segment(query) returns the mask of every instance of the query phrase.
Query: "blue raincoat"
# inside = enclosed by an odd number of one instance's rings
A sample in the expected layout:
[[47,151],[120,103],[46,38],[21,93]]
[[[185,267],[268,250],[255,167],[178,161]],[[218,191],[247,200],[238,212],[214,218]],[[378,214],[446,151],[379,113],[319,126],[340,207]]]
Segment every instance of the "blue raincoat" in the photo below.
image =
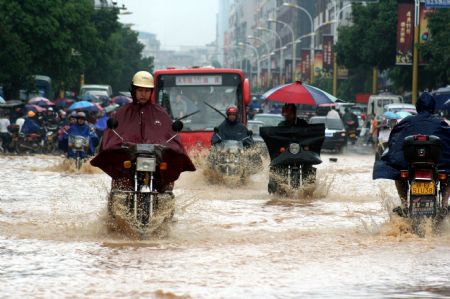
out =
[[[64,140],[68,140],[69,136],[81,136],[85,137],[89,139],[89,151],[86,155],[93,155],[95,151],[95,141],[98,139],[96,134],[91,129],[89,125],[85,124],[81,125],[75,124],[70,126],[69,130],[66,132],[68,133],[64,135]],[[68,153],[68,157],[75,157],[75,152],[70,149],[69,149],[67,155]]]
[[27,117],[25,120],[23,125],[21,129],[21,132],[25,134],[40,133],[40,132],[42,129],[42,127],[38,125],[34,119]]
[[408,168],[408,164],[404,158],[403,149],[403,141],[405,137],[418,134],[429,135],[434,135],[440,138],[443,146],[442,153],[438,166],[438,170],[445,170],[450,174],[450,128],[446,122],[432,114],[435,104],[434,98],[429,93],[423,93],[417,102],[416,107],[418,114],[414,116],[409,116],[405,118],[398,124],[394,127],[390,134],[388,144],[388,152],[383,155],[380,160],[375,162],[373,172],[373,179],[388,179],[395,180],[399,179],[400,170]]

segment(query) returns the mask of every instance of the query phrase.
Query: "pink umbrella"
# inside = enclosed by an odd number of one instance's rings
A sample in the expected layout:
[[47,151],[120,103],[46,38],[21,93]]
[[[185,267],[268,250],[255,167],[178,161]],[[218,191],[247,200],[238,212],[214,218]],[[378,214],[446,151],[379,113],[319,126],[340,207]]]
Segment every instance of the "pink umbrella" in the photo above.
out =
[[51,106],[55,104],[48,99],[43,97],[34,97],[28,101],[28,104],[32,104],[42,106]]
[[103,111],[104,110],[104,106],[103,108],[99,103],[93,103],[94,105],[99,111]]
[[28,111],[31,110],[35,112],[42,112],[46,110],[46,109],[41,107],[37,105],[31,104],[27,104],[25,107]]

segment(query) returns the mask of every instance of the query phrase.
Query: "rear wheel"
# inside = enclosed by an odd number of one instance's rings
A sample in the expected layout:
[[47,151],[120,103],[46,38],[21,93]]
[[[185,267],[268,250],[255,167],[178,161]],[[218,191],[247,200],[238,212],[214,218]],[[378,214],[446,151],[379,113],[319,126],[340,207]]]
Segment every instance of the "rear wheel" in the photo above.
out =
[[75,167],[76,165],[77,170],[80,170],[82,165],[82,161],[80,156],[78,155],[76,158],[75,163]]

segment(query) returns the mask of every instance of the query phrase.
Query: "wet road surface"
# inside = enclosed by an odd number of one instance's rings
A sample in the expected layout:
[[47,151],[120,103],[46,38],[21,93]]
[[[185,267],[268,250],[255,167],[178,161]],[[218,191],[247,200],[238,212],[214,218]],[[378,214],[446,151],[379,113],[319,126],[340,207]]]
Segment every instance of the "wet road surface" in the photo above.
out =
[[[245,186],[210,185],[201,172],[183,174],[175,187],[177,202],[176,218],[168,236],[139,241],[109,230],[106,202],[110,179],[95,168],[86,167],[79,173],[62,163],[62,158],[44,156],[22,157],[0,157],[2,172],[0,183],[0,284],[1,298],[36,297],[90,297],[101,298],[124,297],[169,298],[362,298],[450,298],[450,231],[446,222],[439,233],[429,233],[423,238],[411,234],[407,223],[387,213],[398,203],[393,181],[371,181],[373,156],[351,153],[342,155],[322,155],[324,162],[318,168],[318,184],[312,199],[292,198],[278,198],[267,193],[267,171],[254,175]],[[337,163],[329,161],[330,157],[338,157]]]

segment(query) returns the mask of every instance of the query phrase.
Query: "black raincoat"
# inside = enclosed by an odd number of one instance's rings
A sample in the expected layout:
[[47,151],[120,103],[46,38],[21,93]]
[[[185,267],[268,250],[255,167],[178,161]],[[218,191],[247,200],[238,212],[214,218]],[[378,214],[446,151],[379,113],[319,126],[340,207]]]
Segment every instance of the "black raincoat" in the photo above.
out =
[[400,170],[408,168],[408,164],[404,158],[403,149],[403,141],[405,137],[418,134],[427,135],[434,135],[440,138],[442,143],[442,154],[438,163],[439,170],[445,170],[450,174],[450,128],[446,122],[432,114],[435,104],[433,97],[427,93],[423,93],[417,102],[416,107],[418,114],[414,116],[407,117],[394,127],[390,134],[388,144],[388,152],[381,157],[381,160],[375,162],[373,172],[373,179],[390,179],[395,180],[399,179]]

